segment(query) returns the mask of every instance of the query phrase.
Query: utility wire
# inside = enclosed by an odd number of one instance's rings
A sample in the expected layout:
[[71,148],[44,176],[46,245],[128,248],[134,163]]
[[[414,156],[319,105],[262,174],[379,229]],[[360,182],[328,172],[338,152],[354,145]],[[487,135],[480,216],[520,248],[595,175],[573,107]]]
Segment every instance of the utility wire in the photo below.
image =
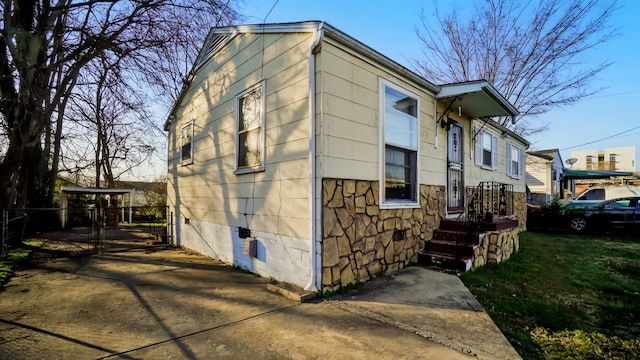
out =
[[572,149],[586,145],[592,144],[598,142],[609,139],[614,138],[618,136],[623,135],[631,131],[638,129],[640,129],[640,125],[636,127],[632,128],[613,135],[596,140],[581,144],[561,149],[561,151]]
[[271,8],[263,20],[263,23],[266,23],[266,20],[276,6],[278,4],[279,0],[276,0]]

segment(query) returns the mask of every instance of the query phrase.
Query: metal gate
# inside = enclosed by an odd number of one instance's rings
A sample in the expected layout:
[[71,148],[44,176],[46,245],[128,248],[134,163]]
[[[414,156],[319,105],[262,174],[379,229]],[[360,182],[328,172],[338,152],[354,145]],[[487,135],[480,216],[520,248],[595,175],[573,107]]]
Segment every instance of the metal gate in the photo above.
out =
[[455,121],[449,120],[448,123],[450,127],[447,139],[447,208],[449,213],[458,213],[464,211],[464,165],[463,161],[464,157],[463,138],[463,129],[461,125]]

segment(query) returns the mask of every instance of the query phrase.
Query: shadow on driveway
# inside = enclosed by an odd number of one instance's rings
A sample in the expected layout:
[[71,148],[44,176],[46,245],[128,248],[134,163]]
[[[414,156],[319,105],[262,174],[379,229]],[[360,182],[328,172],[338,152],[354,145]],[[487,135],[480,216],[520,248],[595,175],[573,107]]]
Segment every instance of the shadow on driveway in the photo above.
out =
[[171,358],[191,359],[218,358],[302,359],[315,358],[374,358],[467,359],[471,356],[397,327],[335,306],[335,300],[301,304],[293,302],[266,290],[268,280],[199,255],[161,245],[134,240],[130,245],[120,243],[101,254],[90,256],[36,258],[30,267],[18,271],[0,294],[0,353],[3,359],[48,359],[95,358],[140,359]]

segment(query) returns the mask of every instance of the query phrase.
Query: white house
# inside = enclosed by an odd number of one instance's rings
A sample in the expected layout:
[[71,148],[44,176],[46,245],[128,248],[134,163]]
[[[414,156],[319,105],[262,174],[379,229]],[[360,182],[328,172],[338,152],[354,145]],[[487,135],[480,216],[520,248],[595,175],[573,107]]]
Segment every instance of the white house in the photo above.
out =
[[564,165],[560,153],[558,149],[549,149],[547,150],[530,151],[526,153],[526,183],[530,192],[529,197],[529,202],[536,205],[542,205],[551,202],[555,197],[562,198],[564,193],[563,182]]

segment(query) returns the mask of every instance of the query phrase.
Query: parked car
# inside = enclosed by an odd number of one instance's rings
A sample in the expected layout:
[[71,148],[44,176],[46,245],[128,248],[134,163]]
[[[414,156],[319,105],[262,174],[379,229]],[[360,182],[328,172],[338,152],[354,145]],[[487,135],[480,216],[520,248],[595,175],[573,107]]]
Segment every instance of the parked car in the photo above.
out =
[[570,199],[563,200],[563,204],[566,210],[585,208],[589,206],[594,205],[606,200],[610,200],[625,197],[631,197],[640,196],[640,186],[630,185],[610,185],[608,186],[595,186],[588,189]]
[[580,209],[573,209],[569,215],[571,229],[581,232],[587,230],[635,229],[640,229],[640,196],[634,197],[626,197],[608,200]]

